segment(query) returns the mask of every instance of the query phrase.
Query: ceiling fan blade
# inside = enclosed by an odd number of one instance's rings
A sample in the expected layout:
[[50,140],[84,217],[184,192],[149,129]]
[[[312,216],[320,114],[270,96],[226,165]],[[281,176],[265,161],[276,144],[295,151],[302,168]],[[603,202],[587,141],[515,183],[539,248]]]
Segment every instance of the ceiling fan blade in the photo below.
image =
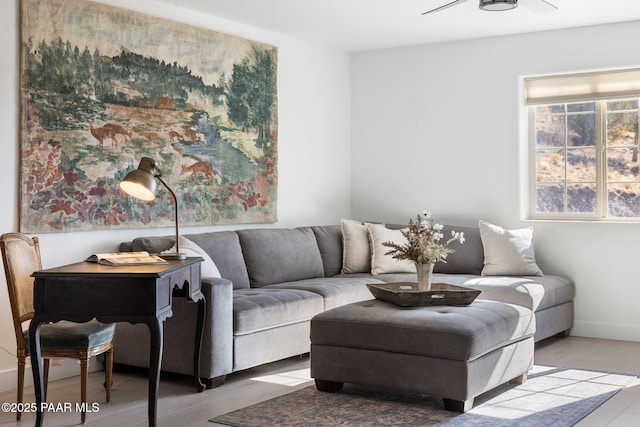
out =
[[558,9],[555,5],[545,0],[520,0],[520,4],[524,7],[536,13],[540,14],[544,14],[552,12]]
[[456,5],[468,1],[466,0],[456,0],[451,2],[437,8],[422,13],[422,15],[424,15],[432,13],[443,10]]

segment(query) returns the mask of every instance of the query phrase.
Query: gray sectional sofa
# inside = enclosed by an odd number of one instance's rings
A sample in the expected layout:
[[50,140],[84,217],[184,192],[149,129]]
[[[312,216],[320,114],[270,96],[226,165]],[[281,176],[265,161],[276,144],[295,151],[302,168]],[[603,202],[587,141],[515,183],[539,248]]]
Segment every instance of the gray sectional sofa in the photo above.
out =
[[[285,358],[310,352],[310,320],[315,315],[338,306],[374,298],[365,284],[415,280],[415,273],[389,273],[372,275],[370,271],[343,274],[344,249],[341,225],[291,228],[270,228],[198,233],[183,236],[199,246],[215,264],[221,277],[207,277],[203,272],[202,287],[207,301],[206,320],[201,355],[201,375],[211,387],[222,384],[227,374]],[[484,260],[483,242],[478,228],[453,227],[465,233],[466,243],[455,246],[456,252],[450,255],[446,263],[436,263],[434,281],[476,288],[482,291],[479,298],[520,305],[532,310],[536,318],[536,341],[569,331],[573,324],[573,301],[576,289],[570,279],[556,276],[481,276]],[[196,306],[175,298],[172,317],[165,321],[163,371],[192,375],[193,335],[196,319]],[[139,346],[140,342],[149,342],[146,326],[121,323],[116,327],[115,363],[146,367],[149,359],[147,346]],[[173,246],[173,239],[165,237],[142,237],[121,244],[120,251],[137,250],[161,252]]]

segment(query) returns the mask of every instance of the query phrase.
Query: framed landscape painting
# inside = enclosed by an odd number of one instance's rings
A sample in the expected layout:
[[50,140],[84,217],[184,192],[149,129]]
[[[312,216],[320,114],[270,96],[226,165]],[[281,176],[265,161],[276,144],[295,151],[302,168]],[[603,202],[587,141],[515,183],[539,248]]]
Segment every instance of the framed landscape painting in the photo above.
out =
[[277,215],[277,48],[241,38],[83,0],[22,0],[20,222],[21,232],[32,233],[171,226],[174,220],[174,201],[161,185],[154,201],[143,202],[126,195],[119,187],[120,182],[145,156],[155,160],[165,180],[177,195],[181,225],[197,225],[276,222]]

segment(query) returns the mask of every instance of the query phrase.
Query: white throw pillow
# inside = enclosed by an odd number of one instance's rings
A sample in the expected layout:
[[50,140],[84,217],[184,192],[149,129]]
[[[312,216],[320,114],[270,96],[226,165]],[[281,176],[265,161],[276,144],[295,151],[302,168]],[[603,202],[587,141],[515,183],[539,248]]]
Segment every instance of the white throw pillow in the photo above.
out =
[[[209,255],[199,245],[183,236],[179,236],[179,248],[180,252],[185,254],[188,257],[200,257],[205,260],[201,263],[201,277],[215,277],[220,278],[221,276],[219,271],[216,265]],[[163,253],[176,253],[176,247],[174,244],[173,247]]]
[[371,271],[371,252],[368,233],[366,225],[358,221],[345,219],[341,219],[341,223],[343,240],[343,260],[342,273],[359,273]]
[[415,262],[408,260],[398,260],[385,253],[392,249],[382,244],[385,242],[392,242],[401,245],[405,244],[407,240],[402,234],[402,230],[398,230],[388,229],[386,226],[377,224],[365,224],[368,230],[372,252],[371,259],[371,274],[375,275],[389,273],[416,273]]
[[481,274],[485,276],[494,275],[508,275],[512,276],[521,275],[535,275],[542,276],[543,274],[536,262],[533,241],[533,227],[529,227],[515,230],[507,230],[501,227],[481,220],[479,223],[479,227],[484,250],[484,267]]

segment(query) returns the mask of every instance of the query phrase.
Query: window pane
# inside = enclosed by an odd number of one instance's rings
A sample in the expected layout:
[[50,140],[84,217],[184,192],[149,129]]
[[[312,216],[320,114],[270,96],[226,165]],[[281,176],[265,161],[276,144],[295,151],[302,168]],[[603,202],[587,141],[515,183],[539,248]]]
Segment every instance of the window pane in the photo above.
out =
[[635,182],[639,181],[638,175],[640,168],[638,161],[638,147],[630,147],[626,148],[607,148],[607,163],[608,167],[607,176],[608,181],[619,182]]
[[568,136],[567,145],[572,146],[595,146],[595,113],[586,113],[588,114],[567,115],[568,124],[567,129]]
[[638,145],[638,111],[635,112],[630,112],[608,113],[607,118],[607,145]]
[[590,111],[594,112],[595,110],[595,102],[585,102],[587,103],[568,104],[567,107],[567,112],[581,112]]
[[611,184],[608,188],[608,213],[610,217],[640,217],[640,184]]
[[536,182],[549,181],[564,181],[565,177],[565,165],[564,150],[560,149],[556,150],[541,150],[536,152]]
[[607,102],[607,111],[620,110],[638,109],[638,99],[633,99],[635,100],[612,101]]
[[590,184],[572,184],[567,186],[567,211],[573,213],[592,214],[596,213],[596,183]]
[[563,104],[557,104],[555,105],[551,105],[537,106],[536,109],[536,115],[550,114],[555,113],[564,113],[565,111],[565,105]]
[[537,196],[536,207],[536,212],[541,213],[559,213],[564,212],[565,199],[564,192],[564,186],[556,183],[557,184],[540,184],[536,185],[536,192]]
[[572,182],[586,182],[595,183],[597,178],[596,159],[596,150],[594,146],[593,148],[573,148],[567,150],[567,181]]
[[539,146],[564,147],[565,143],[565,116],[563,115],[558,116],[548,115],[536,116],[536,145]]

